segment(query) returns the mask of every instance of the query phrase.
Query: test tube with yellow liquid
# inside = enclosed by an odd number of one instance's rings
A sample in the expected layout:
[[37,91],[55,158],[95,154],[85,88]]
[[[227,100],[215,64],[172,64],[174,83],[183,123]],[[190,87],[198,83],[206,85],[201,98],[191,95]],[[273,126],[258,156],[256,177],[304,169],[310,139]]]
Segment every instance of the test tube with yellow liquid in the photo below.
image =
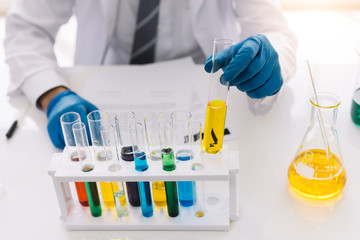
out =
[[207,153],[214,154],[218,153],[222,147],[224,132],[226,115],[227,105],[227,100],[229,88],[229,83],[221,80],[223,76],[223,70],[228,63],[230,62],[233,50],[233,41],[229,39],[216,38],[214,41],[212,59],[212,66],[207,108],[206,115],[203,145],[204,143],[204,149]]

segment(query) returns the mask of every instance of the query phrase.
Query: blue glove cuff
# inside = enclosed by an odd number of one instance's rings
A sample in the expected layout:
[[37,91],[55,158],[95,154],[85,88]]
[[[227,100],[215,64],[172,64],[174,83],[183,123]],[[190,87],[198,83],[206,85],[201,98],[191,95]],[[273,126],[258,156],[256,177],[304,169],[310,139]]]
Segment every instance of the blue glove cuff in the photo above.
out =
[[66,90],[66,91],[60,93],[55,96],[50,102],[47,108],[47,116],[48,118],[51,111],[56,104],[62,97],[70,95],[76,95],[76,93],[70,90]]

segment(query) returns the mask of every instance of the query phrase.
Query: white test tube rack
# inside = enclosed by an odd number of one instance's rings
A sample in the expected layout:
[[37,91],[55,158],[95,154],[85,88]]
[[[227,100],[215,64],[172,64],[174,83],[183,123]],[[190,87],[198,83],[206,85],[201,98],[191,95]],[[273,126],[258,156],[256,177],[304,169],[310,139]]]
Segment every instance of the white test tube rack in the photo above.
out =
[[[191,170],[191,166],[197,159],[178,163],[175,170],[170,172],[166,172],[162,170],[162,162],[148,160],[149,169],[144,172],[137,172],[134,168],[134,162],[130,162],[120,161],[121,165],[121,169],[116,172],[107,171],[107,164],[95,163],[94,171],[88,172],[81,172],[79,163],[68,160],[65,149],[63,153],[54,153],[48,171],[49,174],[52,178],[60,209],[60,218],[65,222],[67,230],[206,230],[229,231],[230,227],[230,221],[239,219],[239,209],[237,188],[237,177],[239,170],[238,151],[228,151],[226,146],[224,146],[222,152],[209,160],[203,160],[203,164],[204,168],[200,171],[195,171]],[[133,207],[127,202],[129,214],[124,217],[117,217],[115,207],[111,208],[107,208],[102,204],[102,214],[99,218],[91,216],[89,207],[83,207],[79,203],[75,192],[70,190],[70,183],[75,182],[115,182],[117,181],[206,181],[206,186],[203,191],[205,196],[205,213],[203,217],[196,217],[193,207],[179,207],[180,214],[176,217],[168,217],[166,206],[161,208],[154,205],[154,213],[152,217],[148,218],[143,217],[141,211],[141,207]],[[100,187],[98,186],[100,200],[101,198]],[[214,184],[217,182],[221,184]]]

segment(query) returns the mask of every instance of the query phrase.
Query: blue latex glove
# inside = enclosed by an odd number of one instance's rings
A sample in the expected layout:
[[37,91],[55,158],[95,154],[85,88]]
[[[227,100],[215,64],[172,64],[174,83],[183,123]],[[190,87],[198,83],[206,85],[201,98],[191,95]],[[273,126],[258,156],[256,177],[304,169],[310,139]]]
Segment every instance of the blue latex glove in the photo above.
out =
[[86,124],[87,130],[89,130],[88,126],[87,115],[89,112],[99,109],[89,102],[79,96],[75,93],[69,90],[62,92],[55,96],[50,102],[47,108],[48,123],[47,127],[50,138],[55,147],[60,148],[65,148],[65,143],[61,127],[60,118],[64,113],[71,112],[77,112],[81,117],[81,121]]
[[230,86],[236,86],[241,91],[246,92],[249,97],[254,98],[261,98],[274,95],[278,92],[283,84],[283,79],[281,75],[281,71],[277,52],[275,50],[267,38],[263,34],[259,34],[250,37],[236,44],[235,44],[231,59],[227,66],[224,66],[227,48],[214,56],[219,63],[219,67],[212,70],[212,55],[208,58],[205,64],[205,71],[210,73],[211,71],[215,72],[222,68],[224,72],[220,80],[224,84],[228,82]]

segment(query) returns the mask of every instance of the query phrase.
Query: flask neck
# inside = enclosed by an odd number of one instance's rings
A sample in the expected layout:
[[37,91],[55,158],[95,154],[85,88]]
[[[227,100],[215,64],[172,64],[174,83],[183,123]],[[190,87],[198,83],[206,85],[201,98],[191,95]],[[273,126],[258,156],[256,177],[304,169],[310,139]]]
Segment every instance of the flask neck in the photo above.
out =
[[329,93],[319,93],[311,98],[310,97],[310,101],[312,105],[311,117],[311,121],[312,125],[319,125],[322,121],[325,126],[330,126],[335,127],[336,123],[338,110],[338,106],[340,105],[340,101],[338,97],[336,95]]
[[312,106],[311,115],[311,123],[314,125],[319,125],[321,120],[323,121],[324,125],[335,127],[336,125],[338,109],[337,107],[332,109],[324,109],[314,106]]

